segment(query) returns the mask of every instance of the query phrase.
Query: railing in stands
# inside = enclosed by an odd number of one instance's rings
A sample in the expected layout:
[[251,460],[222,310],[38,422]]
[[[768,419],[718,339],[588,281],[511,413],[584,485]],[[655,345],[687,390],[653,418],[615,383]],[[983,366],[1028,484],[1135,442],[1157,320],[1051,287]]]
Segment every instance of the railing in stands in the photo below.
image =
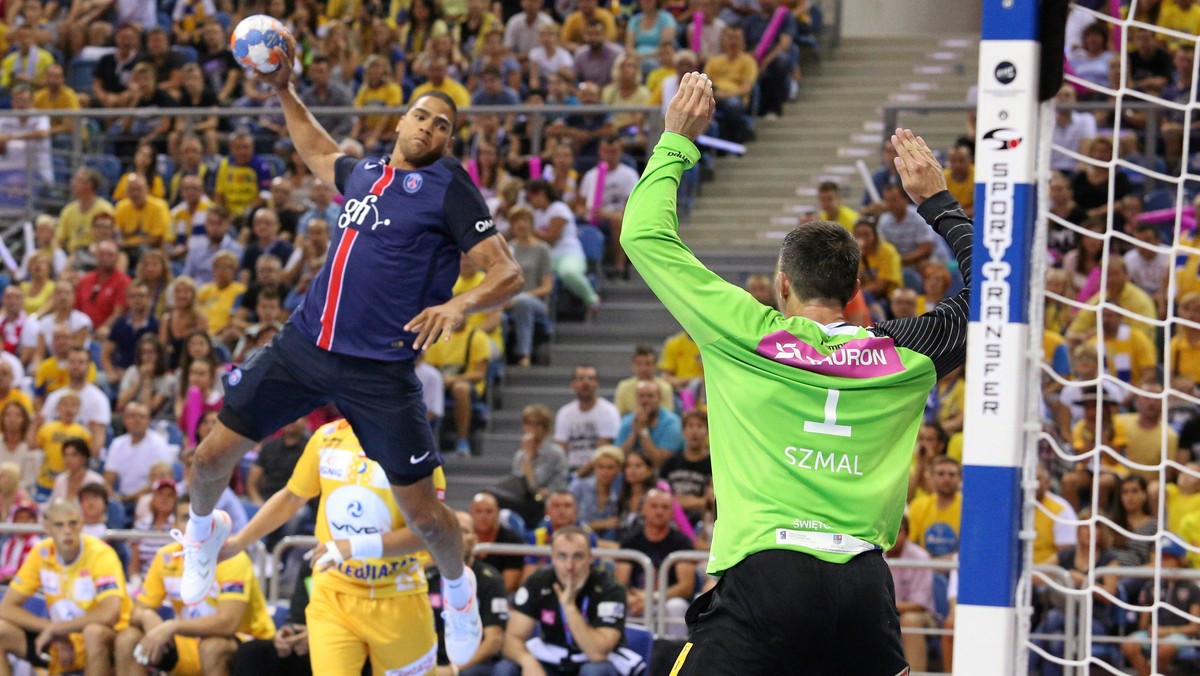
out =
[[[27,153],[24,163],[24,176],[18,175],[16,164],[8,166],[11,174],[0,187],[7,195],[0,194],[0,207],[8,202],[7,209],[0,208],[0,236],[19,257],[21,251],[20,222],[31,219],[42,210],[56,210],[70,199],[67,188],[69,173],[81,165],[88,154],[102,154],[109,142],[137,143],[137,135],[121,136],[88,132],[89,120],[112,120],[129,117],[173,117],[184,121],[177,131],[190,132],[197,118],[233,118],[232,129],[254,132],[261,118],[283,118],[279,108],[250,107],[246,108],[140,108],[61,110],[0,110],[0,117],[41,115],[72,120],[73,130],[67,139],[63,134],[51,140],[51,166],[55,179],[50,185],[37,179],[38,161],[34,153]],[[544,146],[550,117],[606,115],[621,113],[645,113],[644,131],[650,145],[655,143],[662,130],[661,106],[562,105],[521,105],[517,106],[475,106],[459,111],[459,118],[468,120],[479,115],[515,116],[526,120],[531,153],[540,153]],[[385,108],[316,107],[309,109],[317,116],[353,116],[403,113],[407,107]],[[276,138],[275,134],[259,134],[265,138]],[[5,172],[0,162],[0,175]],[[22,201],[18,208],[13,201]]]

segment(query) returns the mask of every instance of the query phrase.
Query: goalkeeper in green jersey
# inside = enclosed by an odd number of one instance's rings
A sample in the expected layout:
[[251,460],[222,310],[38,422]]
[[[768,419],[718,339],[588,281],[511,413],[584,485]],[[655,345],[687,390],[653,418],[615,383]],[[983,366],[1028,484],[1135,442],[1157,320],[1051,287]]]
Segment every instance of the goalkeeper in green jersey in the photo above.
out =
[[968,286],[923,316],[885,322],[868,330],[844,322],[843,308],[858,290],[859,246],[840,224],[820,221],[803,224],[784,238],[774,287],[781,311],[767,307],[704,267],[679,238],[675,202],[680,175],[700,157],[692,140],[709,126],[714,105],[711,82],[701,73],[686,74],[666,113],[665,131],[628,202],[621,244],[644,279],[699,346],[705,366],[714,488],[719,510],[707,572],[721,577],[715,588],[695,601],[688,613],[690,637],[672,673],[735,675],[823,674],[892,676],[906,672],[891,576],[882,554],[894,545],[904,507],[911,456],[927,396],[938,377],[962,364],[965,355],[971,266],[972,224],[947,190],[942,169],[924,141],[905,129],[891,138],[904,187],[928,223],[951,245]]

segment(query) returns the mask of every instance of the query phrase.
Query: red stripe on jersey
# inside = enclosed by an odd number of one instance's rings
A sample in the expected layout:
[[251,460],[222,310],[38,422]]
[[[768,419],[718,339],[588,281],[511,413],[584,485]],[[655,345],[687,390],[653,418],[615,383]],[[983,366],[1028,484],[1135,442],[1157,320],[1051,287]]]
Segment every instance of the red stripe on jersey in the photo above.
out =
[[383,168],[383,173],[372,186],[370,192],[377,196],[381,195],[384,190],[392,182],[394,175],[394,167],[386,164]]
[[335,330],[336,320],[347,262],[350,252],[359,233],[356,229],[346,228],[336,251],[328,285],[327,296],[321,319],[321,331],[318,338],[317,346],[327,350],[331,349]]
[[[316,344],[323,349],[330,350],[333,342],[347,262],[352,248],[359,234],[358,230],[346,228],[340,240],[335,254],[328,285],[325,303],[321,318],[321,330]],[[384,165],[382,174],[373,184],[370,190],[371,195],[379,196],[389,186],[394,178],[395,170],[391,165]]]

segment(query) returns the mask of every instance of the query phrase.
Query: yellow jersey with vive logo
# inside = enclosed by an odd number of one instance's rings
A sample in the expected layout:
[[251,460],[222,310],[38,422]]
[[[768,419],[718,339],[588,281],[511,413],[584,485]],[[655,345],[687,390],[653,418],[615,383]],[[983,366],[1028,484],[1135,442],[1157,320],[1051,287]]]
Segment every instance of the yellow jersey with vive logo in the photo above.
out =
[[[344,420],[323,425],[310,439],[286,487],[293,493],[304,498],[320,497],[315,532],[317,539],[323,543],[365,534],[379,534],[404,528],[406,524],[383,468],[366,455],[348,423]],[[363,597],[376,598],[427,593],[427,582],[424,571],[427,557],[407,556],[345,561],[323,573],[314,572],[313,587],[327,586],[339,592]],[[445,480],[442,468],[437,467],[433,476],[439,499],[444,498]]]

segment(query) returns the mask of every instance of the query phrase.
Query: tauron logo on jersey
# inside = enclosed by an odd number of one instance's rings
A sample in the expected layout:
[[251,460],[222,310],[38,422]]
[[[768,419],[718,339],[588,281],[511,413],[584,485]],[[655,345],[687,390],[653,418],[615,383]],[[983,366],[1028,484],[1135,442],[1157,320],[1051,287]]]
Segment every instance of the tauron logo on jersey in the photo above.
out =
[[801,341],[787,331],[778,331],[764,337],[760,342],[756,350],[759,355],[783,364],[820,374],[839,377],[864,378],[884,376],[902,372],[905,368],[891,338],[867,337],[847,341],[830,354],[825,354],[813,346]]
[[420,190],[423,184],[423,177],[419,174],[413,173],[406,176],[403,182],[403,189],[408,193],[413,194]]
[[368,194],[362,199],[351,199],[346,202],[342,213],[337,222],[339,228],[344,229],[353,225],[360,230],[370,221],[370,230],[374,231],[379,225],[390,226],[390,219],[381,219],[376,205],[378,198],[375,194]]

